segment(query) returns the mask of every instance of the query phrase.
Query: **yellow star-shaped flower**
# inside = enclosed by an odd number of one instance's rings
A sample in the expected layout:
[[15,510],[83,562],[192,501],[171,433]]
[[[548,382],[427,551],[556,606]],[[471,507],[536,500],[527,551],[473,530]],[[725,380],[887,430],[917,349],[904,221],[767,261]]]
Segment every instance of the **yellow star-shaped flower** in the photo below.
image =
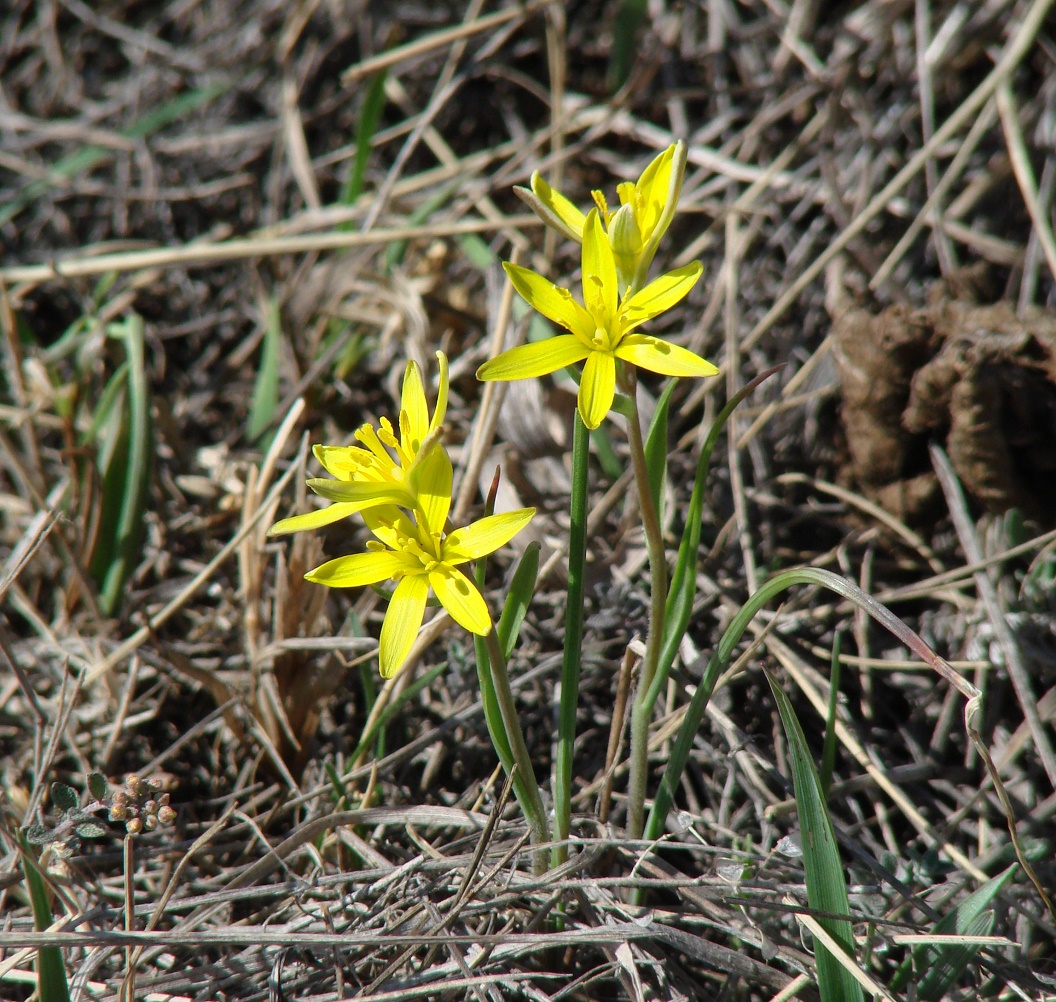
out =
[[[654,158],[636,182],[624,182],[617,186],[620,208],[610,211],[602,191],[593,191],[592,196],[598,209],[615,257],[620,293],[640,288],[644,283],[659,242],[673,218],[680,193],[686,164],[686,145],[680,140]],[[531,189],[515,188],[516,192],[544,222],[578,242],[582,242],[587,217],[568,199],[549,185],[536,171],[531,178]]]
[[532,307],[571,333],[516,347],[483,364],[476,373],[480,380],[510,380],[542,376],[580,361],[585,361],[578,396],[578,408],[585,425],[592,430],[599,426],[612,405],[615,394],[617,360],[666,376],[706,376],[718,374],[715,366],[686,349],[649,335],[634,332],[641,324],[661,314],[681,301],[701,276],[702,267],[699,261],[660,276],[637,292],[620,300],[615,255],[596,209],[591,211],[584,222],[582,254],[583,306],[569,292],[530,270],[507,262],[503,265],[515,288]]
[[329,507],[281,520],[269,529],[270,536],[318,528],[375,506],[394,505],[414,510],[419,504],[420,483],[419,468],[424,458],[436,450],[443,451],[440,441],[448,394],[448,364],[444,352],[437,352],[439,367],[439,387],[435,410],[430,418],[421,370],[413,361],[408,362],[402,386],[398,436],[389,419],[382,418],[378,429],[366,423],[354,434],[363,447],[318,445],[312,448],[316,458],[333,479],[313,478],[306,483],[315,493],[333,502]]
[[451,532],[444,533],[451,500],[451,465],[442,461],[437,451],[421,463],[422,502],[414,519],[392,506],[365,511],[363,517],[376,539],[368,543],[368,552],[338,557],[309,572],[305,579],[332,587],[361,587],[393,579],[396,583],[380,634],[379,666],[384,678],[395,675],[405,662],[422,623],[430,589],[458,625],[475,634],[486,636],[492,628],[491,614],[475,583],[458,566],[488,554],[509,542],[534,517],[534,507],[493,515]]

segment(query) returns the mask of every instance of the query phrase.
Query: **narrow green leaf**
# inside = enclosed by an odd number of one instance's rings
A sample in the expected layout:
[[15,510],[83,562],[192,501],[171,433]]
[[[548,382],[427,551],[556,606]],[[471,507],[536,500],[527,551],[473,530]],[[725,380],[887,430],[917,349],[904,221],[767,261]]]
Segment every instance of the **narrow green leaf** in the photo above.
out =
[[[923,944],[915,948],[892,979],[890,988],[894,993],[904,990],[914,972],[922,972],[922,979],[917,990],[921,1000],[940,999],[956,978],[961,976],[973,956],[982,948],[977,945],[951,946],[937,946]],[[1012,864],[1003,872],[990,880],[964,899],[932,927],[931,932],[936,935],[986,935],[993,923],[993,913],[986,911],[1012,878],[1019,864]],[[989,926],[986,932],[972,932],[973,928],[981,927],[980,920],[990,914]],[[929,994],[924,994],[925,983],[934,976],[934,984],[928,984]],[[948,976],[948,980],[939,980],[940,969]]]
[[256,443],[273,422],[279,399],[279,360],[282,332],[279,304],[276,297],[272,295],[267,306],[260,367],[256,377],[247,425],[247,439]]
[[610,92],[614,93],[622,87],[628,80],[637,52],[639,35],[647,13],[646,0],[622,0],[616,13],[610,57],[606,80]]
[[826,799],[830,791],[835,762],[836,742],[836,719],[841,671],[840,657],[842,634],[838,631],[834,638],[830,667],[830,677],[829,696],[826,719],[826,729],[824,738],[820,778],[823,793]]
[[125,586],[139,560],[141,543],[145,531],[144,516],[152,470],[153,450],[153,435],[149,389],[145,368],[143,319],[133,313],[123,323],[110,325],[108,334],[123,341],[127,358],[127,407],[120,409],[121,419],[117,422],[112,413],[108,422],[109,434],[99,449],[103,471],[103,507],[96,547],[89,569],[101,586],[100,605],[106,615],[115,615],[120,606]]
[[[922,968],[923,975],[917,987],[918,998],[924,1002],[938,1002],[945,996],[947,991],[965,972],[968,966],[982,948],[980,944],[963,943],[925,947],[929,954],[925,959],[926,966]],[[958,935],[973,936],[984,936],[991,934],[996,916],[991,909],[973,918]]]
[[79,803],[79,796],[76,790],[67,785],[59,783],[53,783],[51,787],[51,797],[54,804],[61,811],[69,811],[78,807]]
[[[788,744],[801,837],[808,903],[813,910],[828,915],[819,915],[817,921],[850,956],[854,957],[854,941],[845,879],[834,833],[819,779],[808,745],[790,701],[771,675],[765,673],[776,703]],[[860,984],[820,942],[814,941],[819,991],[823,1002],[865,1002]],[[833,919],[832,915],[849,916],[845,919]]]
[[469,262],[480,271],[486,271],[498,263],[499,258],[479,235],[470,233],[460,236],[457,242]]
[[649,713],[666,684],[669,673],[690,620],[696,591],[696,576],[703,519],[706,481],[712,455],[720,434],[734,409],[766,379],[784,366],[777,366],[762,372],[730,399],[716,417],[702,448],[698,460],[692,493],[687,512],[685,528],[670,582],[666,609],[664,638],[657,670],[646,699],[645,705]]
[[606,424],[602,423],[598,428],[593,430],[591,436],[595,454],[604,477],[610,481],[615,481],[623,473],[623,464],[612,443]]
[[538,569],[540,546],[538,542],[532,541],[527,546],[519,562],[512,578],[499,622],[496,628],[503,655],[508,660],[518,640],[520,629],[533,596]]
[[95,772],[91,772],[88,776],[87,781],[88,789],[90,794],[94,800],[99,801],[103,799],[106,795],[108,788],[107,780],[101,773]]
[[[450,183],[439,188],[432,196],[428,198],[407,217],[405,225],[409,228],[425,223],[431,215],[448,202],[456,183]],[[401,263],[407,247],[407,240],[391,241],[386,248],[384,260],[385,271],[389,272]]]
[[[19,856],[33,911],[35,929],[39,932],[46,931],[52,924],[53,918],[45,879],[25,837],[19,836]],[[58,947],[42,946],[38,951],[36,962],[39,998],[43,1002],[69,1002],[69,988],[61,951]]]
[[[372,150],[372,143],[385,102],[385,92],[384,87],[387,75],[387,70],[382,70],[371,77],[360,111],[356,137],[356,151],[352,167],[340,193],[340,203],[347,206],[354,205],[362,191],[365,174]],[[348,222],[340,224],[340,230],[349,230],[352,224]]]
[[663,501],[667,475],[668,441],[668,421],[670,401],[677,380],[672,378],[668,382],[657,403],[644,446],[647,470],[654,506],[661,523],[663,523]]
[[426,687],[438,678],[447,668],[447,662],[442,662],[424,673],[404,689],[398,698],[388,705],[381,713],[371,728],[362,734],[358,743],[349,758],[349,762],[355,762],[363,751],[382,732],[389,722],[409,700],[414,698]]
[[[493,746],[505,771],[508,776],[514,766],[514,754],[505,726],[495,690],[490,659],[484,637],[474,635],[474,649],[483,710],[485,721]],[[483,589],[487,567],[487,557],[482,557],[474,563],[475,580],[479,588]],[[493,511],[493,499],[490,495],[485,506],[485,511],[489,516]],[[504,646],[500,635],[500,645]]]

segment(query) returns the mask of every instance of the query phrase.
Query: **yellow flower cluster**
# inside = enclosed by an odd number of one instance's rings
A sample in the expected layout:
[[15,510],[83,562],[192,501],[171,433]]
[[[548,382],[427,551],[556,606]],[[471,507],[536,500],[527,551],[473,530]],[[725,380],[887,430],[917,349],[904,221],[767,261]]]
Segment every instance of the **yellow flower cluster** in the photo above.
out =
[[511,540],[535,515],[532,508],[486,517],[464,527],[448,532],[453,467],[442,440],[448,390],[447,358],[439,351],[439,388],[436,406],[430,418],[421,371],[413,361],[408,363],[404,376],[398,422],[399,436],[389,420],[382,419],[378,428],[365,424],[355,433],[360,446],[315,446],[315,456],[333,479],[311,479],[307,483],[315,493],[333,502],[329,507],[282,520],[269,530],[274,535],[317,528],[358,513],[374,536],[366,552],[338,557],[308,572],[306,579],[332,587],[362,587],[392,579],[396,584],[381,631],[379,660],[382,677],[392,677],[403,666],[421,626],[430,589],[459,625],[477,635],[486,636],[493,627],[487,605],[472,579],[458,566],[491,553]]
[[686,160],[685,143],[670,146],[650,163],[637,181],[618,185],[620,208],[610,212],[602,192],[593,192],[595,207],[586,215],[535,173],[530,188],[517,191],[547,224],[582,244],[582,304],[565,288],[559,287],[534,271],[507,262],[503,265],[516,290],[533,308],[570,333],[514,348],[483,364],[476,373],[480,380],[509,380],[542,376],[583,360],[584,364],[577,405],[586,428],[598,428],[615,398],[617,363],[622,362],[666,376],[710,376],[718,373],[717,367],[684,348],[635,331],[642,324],[670,309],[685,297],[699,279],[703,268],[698,260],[643,284],[660,240],[671,222],[681,189]]

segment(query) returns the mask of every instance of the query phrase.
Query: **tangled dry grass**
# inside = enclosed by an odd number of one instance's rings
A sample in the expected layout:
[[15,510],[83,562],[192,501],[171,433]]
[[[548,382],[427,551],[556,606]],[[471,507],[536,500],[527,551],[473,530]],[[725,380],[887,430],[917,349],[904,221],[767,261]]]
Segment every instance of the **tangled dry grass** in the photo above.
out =
[[[380,612],[374,595],[325,594],[301,581],[305,569],[353,547],[345,528],[273,543],[264,534],[273,519],[303,507],[308,442],[344,442],[365,418],[391,413],[404,363],[444,348],[453,361],[450,424],[468,512],[500,464],[508,497],[540,508],[534,530],[549,559],[512,668],[529,746],[546,776],[562,626],[562,553],[572,392],[560,379],[483,397],[475,366],[529,327],[503,283],[502,258],[572,275],[577,250],[545,234],[510,191],[536,168],[582,202],[592,187],[612,190],[676,137],[688,139],[690,168],[668,247],[705,260],[706,277],[665,333],[721,364],[724,376],[676,396],[668,512],[676,540],[701,433],[723,399],[770,365],[787,363],[736,416],[712,476],[696,611],[654,735],[657,770],[702,663],[734,611],[771,570],[803,563],[837,569],[888,604],[985,692],[980,726],[1009,792],[1019,835],[1044,887],[1053,887],[1056,710],[1053,303],[1056,79],[1049,0],[615,3],[435,3],[13,0],[0,15],[0,270],[4,395],[0,412],[2,862],[0,996],[30,998],[34,949],[60,944],[77,999],[504,998],[809,998],[812,965],[785,746],[758,664],[781,676],[809,734],[822,734],[833,646],[842,638],[839,749],[831,798],[866,970],[891,985],[918,935],[1014,860],[1004,811],[963,731],[961,698],[847,605],[801,593],[767,620],[714,698],[679,795],[684,812],[656,853],[620,838],[622,769],[609,822],[597,818],[619,661],[646,621],[643,560],[615,422],[597,456],[572,862],[540,879],[529,876],[521,820],[503,802],[477,696],[472,647],[438,618],[424,633],[414,668],[382,689],[372,662]],[[90,772],[162,776],[178,818],[122,848],[120,832],[84,843],[52,871],[56,927],[35,934],[15,847],[19,827],[56,818],[49,783],[83,787]],[[1056,998],[1055,919],[1020,868],[996,896],[990,941],[964,961],[943,998]],[[932,470],[947,451],[969,494]],[[646,889],[645,912],[626,904],[632,887]],[[132,558],[114,545],[139,534]]]

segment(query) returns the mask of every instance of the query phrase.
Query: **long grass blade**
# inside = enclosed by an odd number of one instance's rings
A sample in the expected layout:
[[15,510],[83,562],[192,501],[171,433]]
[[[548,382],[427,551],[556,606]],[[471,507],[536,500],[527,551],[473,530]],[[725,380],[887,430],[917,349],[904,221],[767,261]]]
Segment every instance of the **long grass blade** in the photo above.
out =
[[273,423],[279,400],[279,359],[282,333],[279,303],[276,297],[272,296],[267,305],[261,360],[254,386],[247,426],[247,439],[256,443]]
[[[808,902],[811,908],[821,914],[816,919],[850,957],[854,957],[854,940],[845,878],[821,783],[803,732],[790,701],[772,676],[765,673],[776,703],[788,744],[797,809],[801,828],[804,866]],[[860,984],[826,948],[816,941],[817,980],[822,1002],[865,1002]]]
[[[24,834],[20,832],[18,837],[20,860],[33,911],[35,929],[39,932],[47,930],[53,922],[53,917],[45,881]],[[69,1002],[70,996],[65,968],[60,948],[52,946],[40,946],[36,964],[40,1002]]]

